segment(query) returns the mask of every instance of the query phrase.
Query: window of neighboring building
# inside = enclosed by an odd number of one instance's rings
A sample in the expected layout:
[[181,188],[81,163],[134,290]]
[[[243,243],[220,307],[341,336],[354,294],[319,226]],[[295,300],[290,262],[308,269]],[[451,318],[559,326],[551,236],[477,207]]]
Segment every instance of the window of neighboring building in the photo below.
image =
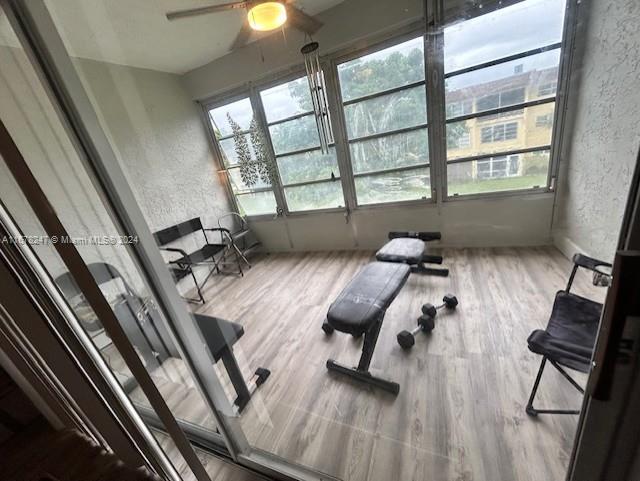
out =
[[518,174],[519,162],[519,155],[511,155],[507,156],[499,156],[486,158],[477,162],[478,177],[482,179],[495,178],[501,178],[513,176]]
[[[447,195],[460,195],[509,190],[528,189],[547,186],[552,128],[559,63],[565,4],[564,0],[526,0],[445,28],[444,34],[445,56],[445,103],[472,100],[475,106],[474,112],[463,116],[455,110],[447,109]],[[472,148],[463,150],[456,147],[466,131],[479,140]],[[504,38],[514,39],[505,43]]]
[[481,143],[499,142],[516,139],[518,134],[518,124],[515,122],[511,122],[506,124],[498,124],[491,126],[481,128]]
[[553,122],[553,117],[551,113],[546,113],[548,114],[540,115],[536,116],[535,125],[536,127],[549,128],[552,126]]
[[424,40],[422,36],[402,43],[358,57],[338,65],[338,74],[353,176],[358,205],[374,204],[430,198],[430,187],[426,95],[424,76]]
[[476,112],[480,112],[523,103],[525,100],[525,87],[518,87],[520,88],[512,89],[481,97],[476,102]]
[[466,99],[468,100],[450,102],[446,104],[446,108],[447,116],[453,117],[458,116],[466,115],[472,113],[473,109],[473,103],[471,99]]
[[258,177],[249,187],[245,182],[239,162],[234,139],[234,127],[246,142],[246,146],[251,154],[251,161],[257,166],[254,149],[251,140],[251,122],[254,117],[254,112],[249,98],[247,97],[213,108],[209,110],[209,117],[214,135],[222,158],[223,171],[228,177],[236,202],[241,213],[249,216],[275,214],[277,209],[276,201],[270,181]]
[[557,85],[557,81],[555,81],[546,83],[540,85],[538,89],[538,95],[539,97],[543,97],[556,94]]

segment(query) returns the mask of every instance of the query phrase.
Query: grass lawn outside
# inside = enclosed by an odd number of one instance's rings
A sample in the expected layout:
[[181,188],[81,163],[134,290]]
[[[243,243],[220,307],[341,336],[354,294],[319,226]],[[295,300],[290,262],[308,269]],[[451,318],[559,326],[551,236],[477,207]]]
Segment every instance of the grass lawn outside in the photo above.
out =
[[547,174],[537,174],[518,177],[502,178],[481,180],[477,179],[469,182],[462,182],[448,185],[448,194],[452,195],[456,194],[463,195],[501,191],[515,190],[532,188],[535,186],[546,187],[547,178]]

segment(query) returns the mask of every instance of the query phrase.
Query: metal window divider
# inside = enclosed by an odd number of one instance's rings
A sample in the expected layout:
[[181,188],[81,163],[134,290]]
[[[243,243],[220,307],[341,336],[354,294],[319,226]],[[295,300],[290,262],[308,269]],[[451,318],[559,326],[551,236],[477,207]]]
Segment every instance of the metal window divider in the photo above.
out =
[[275,164],[276,171],[275,182],[272,186],[278,207],[282,210],[285,217],[289,212],[285,198],[278,166],[271,136],[259,92],[256,88],[252,87],[250,89],[250,101],[260,129],[263,131],[264,137],[267,141],[267,146],[268,152]]
[[[571,82],[570,82],[575,54],[576,38],[578,27],[578,13],[581,2],[577,0],[567,0],[565,14],[561,52],[555,97],[556,103],[554,114],[551,144],[550,160],[551,164],[549,168],[547,186],[557,194],[557,186],[561,157],[565,148],[565,128],[568,121],[572,119],[575,114],[568,111]],[[550,224],[551,228],[553,224],[556,200],[554,197],[554,207]]]
[[251,85],[249,91],[251,104],[259,126],[263,131],[264,137],[267,141],[267,147],[269,154],[273,160],[276,171],[272,184],[274,195],[276,199],[277,209],[276,216],[281,218],[290,248],[293,249],[294,247],[293,241],[288,223],[287,217],[290,213],[288,208],[277,161],[271,135],[260,95],[259,90]]
[[429,146],[429,153],[432,177],[432,191],[435,202],[440,206],[447,197],[446,144],[446,117],[444,93],[445,89],[444,72],[444,44],[443,25],[444,5],[442,0],[424,0],[425,22],[425,73],[427,96],[427,106]]
[[[355,228],[350,218],[352,213],[356,206],[356,200],[355,187],[346,132],[344,116],[344,111],[340,96],[337,66],[335,62],[325,59],[323,63],[323,68],[325,75],[328,102],[329,110],[335,113],[331,116],[332,128],[334,135],[334,143],[345,205],[345,218],[346,222],[352,224],[352,229]],[[357,245],[357,238],[354,231],[354,244]]]

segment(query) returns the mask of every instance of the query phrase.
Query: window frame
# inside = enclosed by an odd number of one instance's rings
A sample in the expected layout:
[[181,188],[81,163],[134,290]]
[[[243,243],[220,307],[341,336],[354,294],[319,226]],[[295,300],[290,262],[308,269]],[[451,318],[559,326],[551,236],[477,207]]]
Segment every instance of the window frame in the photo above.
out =
[[[562,122],[562,117],[558,111],[559,105],[559,91],[557,88],[555,95],[549,97],[527,100],[525,90],[525,97],[523,102],[474,113],[447,118],[445,113],[445,125],[473,119],[490,118],[501,114],[513,112],[554,102],[553,122],[550,143],[532,147],[526,147],[451,159],[447,158],[447,148],[444,152],[444,181],[442,186],[444,201],[497,197],[533,193],[549,193],[555,190],[554,180],[557,176],[557,160],[553,146],[558,128],[556,122]],[[498,156],[507,156],[540,151],[550,151],[546,185],[527,189],[519,189],[471,194],[457,194],[449,195],[448,190],[447,168],[448,164],[461,163],[488,159]],[[565,11],[565,16],[561,41],[513,54],[442,74],[443,80],[441,86],[445,94],[444,82],[449,78],[506,63],[514,60],[523,59],[545,52],[559,50],[558,74],[555,81],[557,86],[565,79],[561,78],[563,62],[566,54],[565,38],[567,34],[568,8],[571,0],[566,0]],[[497,125],[503,125],[506,134],[506,125],[512,121],[506,120],[498,124],[492,124],[483,128],[492,128],[492,140],[484,143],[480,136],[480,144],[486,144],[501,142],[494,139],[493,128]],[[500,105],[503,91],[496,93]],[[514,88],[504,92],[518,90]],[[504,137],[502,141],[508,140]]]
[[224,154],[218,141],[233,137],[231,135],[225,136],[221,139],[216,138],[209,113],[209,111],[235,102],[246,98],[250,100],[254,116],[257,114],[248,89],[244,88],[239,88],[228,92],[227,94],[215,97],[211,102],[201,103],[202,110],[202,114],[207,130],[210,143],[214,153],[214,159],[217,174],[222,180],[231,203],[236,212],[241,212],[240,204],[236,197],[246,194],[269,191],[273,191],[276,201],[276,213],[246,215],[247,218],[267,219],[279,216],[279,207],[276,185],[267,186],[240,192],[234,191],[229,171],[238,167],[236,166],[226,166],[224,162]]
[[[391,88],[344,101],[340,87],[338,69],[339,65],[365,56],[421,37],[425,47],[426,30],[422,27],[409,29],[402,34],[394,35],[378,41],[371,42],[366,46],[352,49],[348,52],[334,57],[331,62],[331,70],[334,77],[336,87],[335,92],[340,120],[343,127],[342,138],[346,146],[344,154],[349,167],[348,174],[352,190],[352,208],[360,210],[389,207],[433,204],[437,202],[433,181],[434,177],[434,162],[429,147],[428,152],[429,162],[389,169],[355,173],[353,168],[350,144],[359,142],[422,129],[426,129],[428,146],[431,142],[430,127],[428,116],[429,108],[428,103],[426,62],[427,52],[423,46],[424,65],[425,73],[423,80],[411,82],[404,85]],[[424,85],[427,122],[417,125],[349,139],[346,128],[346,117],[344,107],[350,105],[414,88]],[[358,204],[355,183],[356,178],[378,174],[399,172],[418,169],[428,167],[430,183],[430,194],[428,198],[422,198],[398,201]]]
[[[285,84],[298,79],[306,77],[306,71],[302,68],[291,69],[285,76],[279,76],[264,82],[254,84],[252,89],[252,102],[256,102],[254,108],[258,114],[260,124],[268,140],[271,155],[276,163],[280,206],[284,215],[289,216],[295,216],[319,213],[332,213],[345,211],[348,207],[343,180],[344,174],[338,158],[338,152],[335,140],[329,145],[336,150],[336,159],[339,171],[339,175],[334,180],[328,179],[323,179],[286,184],[283,182],[278,163],[278,158],[309,152],[320,151],[320,146],[295,150],[276,155],[269,127],[308,116],[313,115],[313,110],[308,111],[274,121],[269,124],[261,97],[262,92],[274,87]],[[342,206],[328,208],[299,210],[290,210],[287,200],[285,190],[287,188],[324,183],[329,182],[340,182],[344,201]],[[326,63],[320,62],[326,78],[328,75]],[[332,92],[328,82],[325,78],[329,97]]]
[[[463,17],[445,13],[444,17],[436,15],[426,29],[423,22],[416,22],[368,37],[363,47],[361,40],[322,56],[321,63],[325,76],[336,153],[345,205],[337,208],[299,211],[289,211],[279,173],[278,184],[272,186],[278,207],[276,214],[247,216],[257,220],[286,216],[304,216],[329,212],[344,212],[348,216],[352,211],[402,206],[428,205],[488,198],[555,194],[566,114],[567,96],[576,22],[576,6],[572,0],[566,0],[562,39],[557,42],[450,72],[444,73],[444,53],[443,28],[465,19],[474,18],[508,6],[516,2],[510,2],[466,10]],[[342,95],[339,84],[337,65],[421,36],[424,40],[425,74],[424,80],[347,101],[346,105],[424,84],[426,92],[427,122],[414,128],[427,128],[429,148],[429,163],[410,166],[417,169],[428,164],[431,190],[430,198],[357,205],[354,179],[363,173],[353,174]],[[445,89],[445,78],[504,63],[559,48],[560,55],[555,96],[524,102],[516,105],[446,118]],[[442,132],[449,123],[480,117],[487,117],[555,101],[550,144],[458,158],[447,161],[446,139]],[[447,190],[447,164],[483,159],[498,155],[524,154],[532,151],[549,151],[549,165],[546,185],[537,188],[522,189],[449,196]],[[208,109],[228,103],[234,97],[249,96],[263,128],[267,125],[258,92],[306,75],[301,63],[266,75],[259,79],[200,100],[210,139],[216,153],[216,164],[220,164],[221,158],[208,116]],[[224,176],[229,196],[237,210],[237,203],[226,174]],[[391,130],[379,136],[395,133]],[[428,78],[438,80],[427,83]],[[428,7],[434,0],[427,0]]]

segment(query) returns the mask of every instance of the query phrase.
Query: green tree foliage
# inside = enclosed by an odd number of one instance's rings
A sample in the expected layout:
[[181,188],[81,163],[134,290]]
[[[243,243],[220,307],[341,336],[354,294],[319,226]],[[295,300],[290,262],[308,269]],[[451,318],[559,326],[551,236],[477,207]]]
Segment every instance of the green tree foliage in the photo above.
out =
[[266,184],[273,184],[277,177],[277,171],[274,160],[271,155],[267,147],[267,140],[255,117],[253,117],[250,123],[250,135],[251,141],[256,158],[255,161],[255,169],[261,180]]
[[[346,126],[349,140],[427,123],[425,86],[419,86],[345,106]],[[424,57],[421,49],[416,48],[408,52],[395,52],[384,57],[355,60],[341,67],[339,72],[342,95],[345,101],[422,80],[424,76]],[[409,132],[389,135],[350,144],[353,172],[367,172],[428,163],[428,136],[426,128]],[[270,126],[271,137],[276,155],[319,146],[315,116],[310,115]],[[370,177],[363,185],[381,192],[387,188],[396,192],[394,198],[404,197],[399,191],[406,188],[408,197],[415,198],[424,195],[424,189],[429,189],[427,172],[402,176],[396,175]],[[327,160],[320,160],[320,156],[298,157],[295,167],[291,166],[296,179],[305,180],[330,179],[331,169]],[[311,205],[326,207],[327,190],[318,187],[310,188],[288,193],[288,198],[296,197],[296,202],[307,207]],[[290,98],[296,102],[296,111],[310,111],[312,107],[308,84],[305,79],[288,83]]]
[[249,187],[255,185],[258,179],[258,174],[255,163],[253,162],[249,145],[240,125],[236,122],[233,119],[229,113],[227,113],[227,120],[232,129],[235,150],[238,160],[240,171],[241,179],[244,184]]

